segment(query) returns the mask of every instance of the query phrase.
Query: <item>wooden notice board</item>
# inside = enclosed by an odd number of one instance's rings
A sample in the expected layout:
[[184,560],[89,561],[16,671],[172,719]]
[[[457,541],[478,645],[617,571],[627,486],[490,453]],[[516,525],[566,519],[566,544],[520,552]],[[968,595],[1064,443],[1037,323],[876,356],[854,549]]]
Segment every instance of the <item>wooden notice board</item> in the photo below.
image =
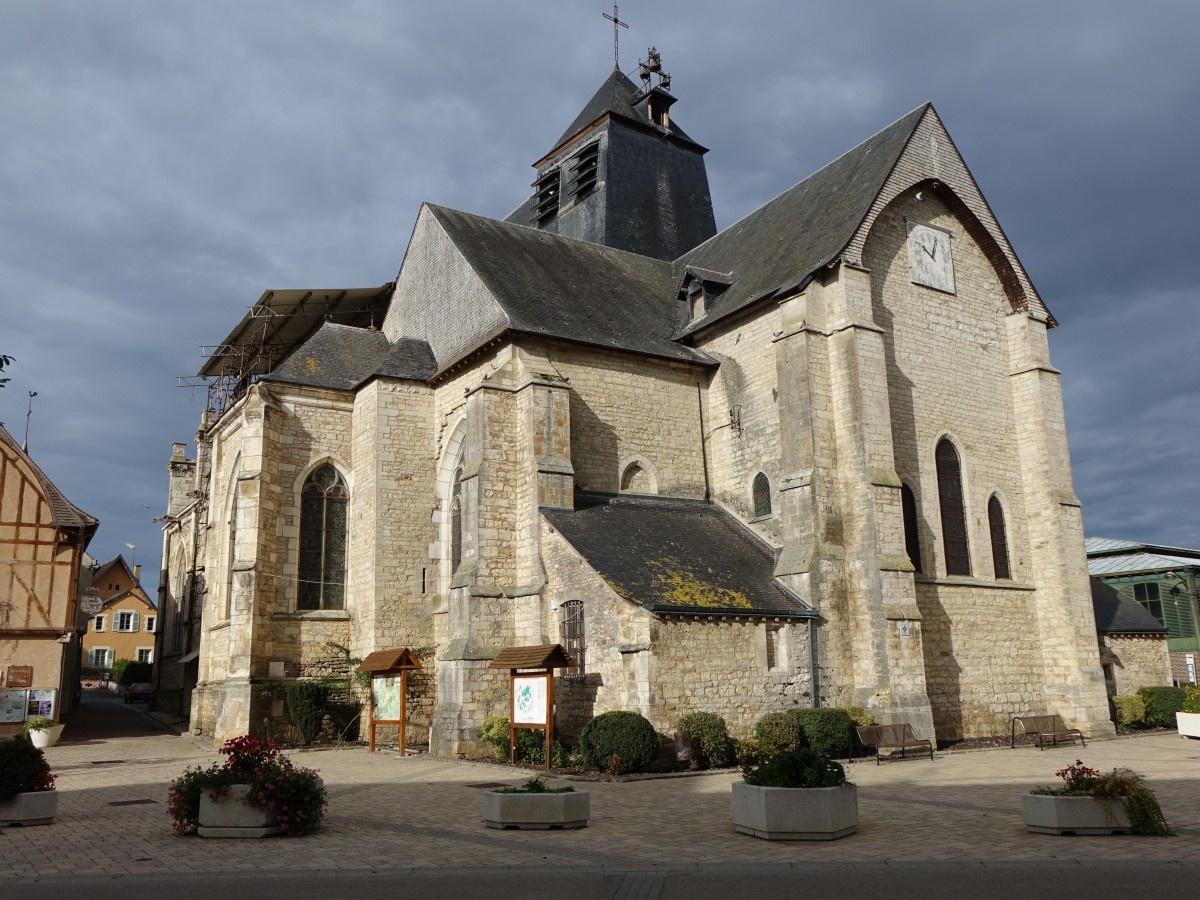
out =
[[358,671],[371,673],[370,692],[369,748],[372,753],[376,751],[376,728],[381,725],[394,725],[398,727],[398,747],[402,756],[406,753],[405,725],[406,711],[407,676],[409,671],[422,668],[421,664],[407,647],[372,652],[358,667]]
[[545,766],[547,771],[551,768],[553,736],[554,702],[553,670],[557,668],[571,668],[574,664],[560,644],[505,648],[494,658],[489,667],[496,669],[508,669],[510,678],[510,762],[516,763],[517,729],[524,728],[544,730],[545,739]]

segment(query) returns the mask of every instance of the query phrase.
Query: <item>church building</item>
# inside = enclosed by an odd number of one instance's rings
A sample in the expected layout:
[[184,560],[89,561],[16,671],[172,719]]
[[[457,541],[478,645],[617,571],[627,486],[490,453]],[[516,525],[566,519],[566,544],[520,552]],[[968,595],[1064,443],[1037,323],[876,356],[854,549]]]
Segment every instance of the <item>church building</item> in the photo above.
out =
[[557,722],[567,744],[590,717],[614,709],[637,710],[668,735],[685,712],[716,712],[742,737],[764,713],[796,706],[863,705],[879,722],[908,721],[921,736],[945,739],[1006,733],[1013,715],[1056,712],[1094,738],[1112,733],[1091,600],[1079,502],[1073,489],[1058,370],[1050,362],[1046,331],[1056,325],[931,104],[916,108],[723,231],[715,224],[702,146],[677,124],[673,97],[654,63],[638,84],[616,69],[539,161],[530,196],[503,221],[430,204],[422,206],[396,279],[380,288],[267,291],[200,370],[212,387],[193,462],[174,450],[159,605],[166,634],[188,633],[195,616],[199,643],[189,697],[192,730],[221,739],[258,730],[284,712],[269,687],[334,673],[375,650],[410,647],[423,663],[407,732],[439,755],[473,755],[485,717],[508,714],[508,676],[488,665],[503,647],[562,643],[575,666],[556,675]]

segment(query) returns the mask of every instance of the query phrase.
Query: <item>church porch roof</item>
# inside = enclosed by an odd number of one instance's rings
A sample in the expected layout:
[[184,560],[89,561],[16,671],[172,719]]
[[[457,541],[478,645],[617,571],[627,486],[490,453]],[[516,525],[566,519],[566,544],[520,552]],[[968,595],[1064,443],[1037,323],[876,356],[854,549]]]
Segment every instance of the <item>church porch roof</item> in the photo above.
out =
[[710,614],[797,618],[810,618],[816,613],[774,579],[774,552],[725,511],[706,501],[650,496],[578,494],[574,510],[542,509],[542,515],[618,595],[656,614]]

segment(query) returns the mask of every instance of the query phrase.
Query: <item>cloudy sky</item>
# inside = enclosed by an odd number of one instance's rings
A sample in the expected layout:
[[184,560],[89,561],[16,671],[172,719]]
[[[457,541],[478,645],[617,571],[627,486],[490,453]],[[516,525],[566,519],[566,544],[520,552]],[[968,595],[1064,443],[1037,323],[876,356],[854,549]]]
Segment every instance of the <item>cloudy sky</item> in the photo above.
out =
[[[157,568],[161,537],[151,518],[164,512],[170,444],[192,438],[206,393],[175,385],[202,365],[200,346],[218,343],[265,289],[369,287],[394,279],[422,200],[501,218],[524,198],[537,160],[584,105],[612,67],[611,7],[592,0],[204,0],[0,0],[0,353],[16,357],[0,397],[0,421],[21,441],[32,390],[29,449],[69,499],[103,521],[91,552],[103,560],[136,544],[136,562]],[[896,0],[625,0],[620,65],[629,73],[653,43],[672,74],[676,121],[705,146],[719,228],[729,224],[926,100],[933,101],[1041,294],[1062,325],[1051,334],[1053,359],[1063,372],[1074,468],[1088,533],[1200,548],[1200,391],[1200,168],[1200,3],[1176,2]]]

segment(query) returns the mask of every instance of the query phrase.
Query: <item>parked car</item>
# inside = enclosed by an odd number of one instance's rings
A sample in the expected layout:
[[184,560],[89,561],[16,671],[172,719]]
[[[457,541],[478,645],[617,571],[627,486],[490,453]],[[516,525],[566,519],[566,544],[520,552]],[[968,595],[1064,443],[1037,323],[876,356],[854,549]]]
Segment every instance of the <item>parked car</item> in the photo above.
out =
[[140,682],[131,684],[126,687],[124,697],[125,703],[138,702],[148,702],[152,696],[153,688],[151,683]]

